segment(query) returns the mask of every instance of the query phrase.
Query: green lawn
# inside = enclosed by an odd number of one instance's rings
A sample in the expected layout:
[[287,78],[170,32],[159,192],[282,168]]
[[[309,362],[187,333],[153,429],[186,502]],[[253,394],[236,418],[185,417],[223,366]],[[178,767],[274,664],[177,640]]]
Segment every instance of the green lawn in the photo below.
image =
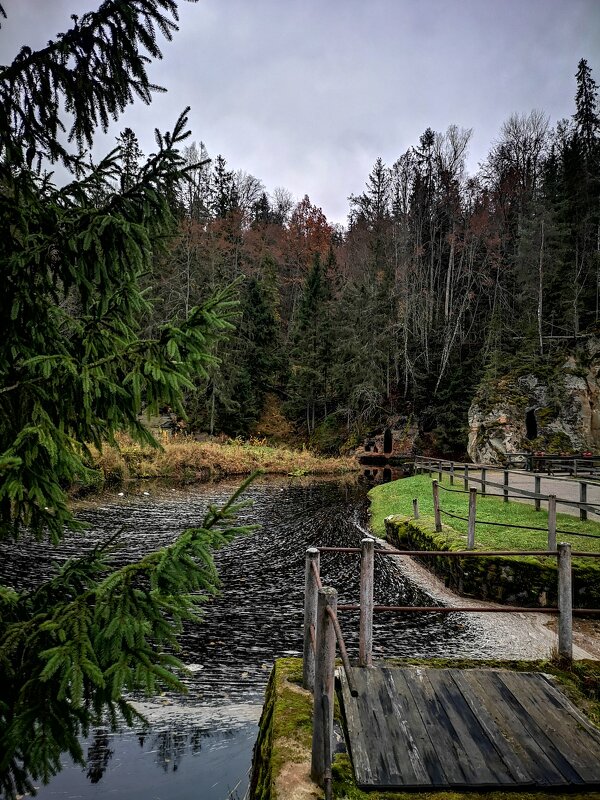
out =
[[[532,503],[508,502],[496,497],[483,497],[478,494],[476,519],[542,528],[546,531],[536,531],[476,524],[476,549],[544,549],[547,545],[547,513],[544,509],[536,512]],[[369,493],[371,504],[371,528],[377,536],[385,536],[385,518],[390,515],[413,516],[412,499],[418,497],[420,514],[424,521],[433,523],[432,481],[429,475],[419,475],[375,487]],[[463,486],[462,481],[456,480],[454,486],[450,486],[449,477],[445,476],[440,488],[440,506],[442,510],[464,517],[468,517],[468,494],[462,492]],[[442,514],[442,521],[451,549],[461,549],[466,546],[467,522],[451,518]],[[600,523],[589,521],[583,522],[573,515],[557,514],[557,531],[569,531],[600,535]],[[557,533],[557,541],[571,542],[574,550],[594,552],[600,552],[600,538],[596,539]]]

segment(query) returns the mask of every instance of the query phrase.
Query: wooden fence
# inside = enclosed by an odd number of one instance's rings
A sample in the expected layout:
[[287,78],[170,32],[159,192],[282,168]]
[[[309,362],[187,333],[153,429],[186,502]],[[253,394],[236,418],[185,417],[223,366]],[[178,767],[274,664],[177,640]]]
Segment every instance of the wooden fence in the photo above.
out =
[[[572,556],[600,558],[600,553],[572,552],[570,543],[560,543],[553,552],[547,550],[525,551],[419,551],[376,548],[374,538],[363,538],[360,547],[311,547],[306,551],[305,574],[303,686],[313,692],[314,701],[311,776],[314,781],[325,788],[325,798],[331,798],[331,768],[333,733],[334,689],[336,640],[352,696],[358,694],[353,683],[350,663],[338,618],[339,611],[359,611],[359,644],[358,665],[365,668],[372,665],[373,641],[373,615],[378,612],[409,613],[445,613],[468,612],[505,613],[509,612],[558,614],[558,651],[561,658],[572,660],[572,621],[574,615],[600,614],[600,609],[572,609]],[[539,556],[556,558],[558,566],[558,607],[526,607],[504,606],[459,607],[429,606],[425,607],[376,605],[374,601],[374,583],[375,557],[401,556],[466,558],[500,556]],[[360,603],[338,605],[336,589],[322,586],[320,574],[320,558],[322,553],[337,553],[341,552],[361,554],[360,581]]]
[[[480,520],[476,519],[477,499],[478,493],[476,488],[472,487],[468,491],[462,490],[447,490],[434,479],[432,483],[432,494],[435,528],[436,532],[442,532],[442,515],[468,523],[467,534],[467,550],[475,548],[476,525],[480,524],[489,526],[511,528],[543,532],[547,533],[548,551],[555,551],[557,547],[557,533],[583,538],[600,539],[600,535],[583,532],[571,531],[557,529],[556,509],[557,499],[555,495],[548,495],[547,499],[548,507],[548,522],[546,527],[538,527],[513,523],[505,523],[488,520]],[[440,489],[454,493],[469,493],[468,517],[463,517],[443,509],[440,497]],[[418,498],[413,498],[413,517],[418,520],[420,514]]]
[[600,456],[591,454],[587,455],[578,455],[564,456],[553,454],[544,454],[525,452],[507,453],[505,457],[505,466],[509,468],[518,468],[533,472],[543,472],[549,475],[569,475],[575,477],[582,475],[591,475],[600,476]]
[[[590,481],[578,480],[579,490],[579,500],[575,500],[542,493],[542,481],[550,477],[534,473],[534,491],[522,488],[511,482],[511,475],[523,476],[523,470],[499,469],[490,465],[464,463],[441,459],[434,459],[416,456],[414,461],[416,473],[420,472],[437,473],[440,483],[443,475],[448,475],[452,486],[456,480],[462,480],[465,492],[471,488],[470,483],[476,483],[480,485],[481,494],[485,496],[489,487],[496,489],[506,503],[510,499],[533,499],[535,509],[540,511],[542,502],[548,503],[550,497],[554,497],[556,503],[571,506],[578,509],[580,520],[586,520],[589,514],[600,516],[600,504],[587,502],[588,485],[598,485]],[[489,479],[489,472],[503,472],[503,483]],[[553,480],[568,481],[571,486],[574,482],[572,479],[553,476]]]

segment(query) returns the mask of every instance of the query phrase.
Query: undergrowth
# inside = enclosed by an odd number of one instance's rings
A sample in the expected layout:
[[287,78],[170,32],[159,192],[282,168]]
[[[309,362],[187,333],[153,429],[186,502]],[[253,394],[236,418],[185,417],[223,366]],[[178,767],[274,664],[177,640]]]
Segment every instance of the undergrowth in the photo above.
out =
[[350,458],[327,458],[316,456],[311,451],[268,446],[260,441],[245,442],[238,439],[225,442],[207,441],[196,441],[187,437],[164,437],[157,448],[143,446],[122,435],[116,438],[116,446],[106,444],[101,451],[93,450],[90,466],[96,471],[97,478],[82,487],[90,489],[101,488],[104,484],[117,485],[126,480],[141,478],[165,478],[182,483],[203,481],[230,476],[246,475],[259,470],[269,474],[297,475],[345,473],[356,469],[355,461]]

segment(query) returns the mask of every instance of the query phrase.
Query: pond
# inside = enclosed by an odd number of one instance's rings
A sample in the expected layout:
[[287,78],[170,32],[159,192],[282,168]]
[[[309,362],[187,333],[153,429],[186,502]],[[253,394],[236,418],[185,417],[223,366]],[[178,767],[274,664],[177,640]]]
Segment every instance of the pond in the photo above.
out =
[[[84,769],[65,762],[63,771],[38,793],[39,798],[97,798],[106,796],[131,800],[157,798],[168,800],[237,800],[244,796],[264,690],[274,659],[302,653],[304,557],[307,546],[358,545],[367,531],[368,511],[366,492],[370,485],[353,477],[342,481],[268,478],[255,482],[247,492],[254,506],[242,512],[240,522],[261,524],[257,531],[238,538],[215,555],[223,592],[208,603],[202,624],[187,625],[181,640],[181,660],[189,667],[186,695],[168,693],[152,699],[137,698],[150,728],[114,733],[104,729],[95,730],[85,744],[89,763]],[[82,552],[121,529],[121,560],[128,561],[173,540],[179,531],[198,523],[209,503],[223,503],[238,485],[228,481],[175,490],[138,483],[121,497],[116,493],[78,512],[90,527],[84,534],[69,535],[58,549],[28,541],[2,546],[0,581],[21,588],[34,585],[52,571],[52,563]],[[374,628],[374,656],[455,656],[492,657],[500,655],[472,617],[456,614],[412,614],[407,618],[377,615]],[[385,605],[431,605],[431,599],[404,577],[393,558],[376,562],[375,601]],[[321,562],[323,584],[337,587],[340,603],[358,602],[359,590],[359,560],[356,554],[323,554]],[[356,658],[358,649],[357,620],[349,613],[341,619],[350,658]]]

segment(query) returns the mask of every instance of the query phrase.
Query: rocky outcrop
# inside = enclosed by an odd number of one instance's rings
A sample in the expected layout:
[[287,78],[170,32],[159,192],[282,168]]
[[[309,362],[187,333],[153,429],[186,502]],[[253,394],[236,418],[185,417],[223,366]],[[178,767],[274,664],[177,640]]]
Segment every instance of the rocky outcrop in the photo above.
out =
[[487,380],[481,387],[469,410],[469,432],[468,451],[472,461],[487,463],[503,463],[509,454],[526,451],[538,451],[567,455],[588,450],[600,452],[600,340],[590,338],[584,350],[576,355],[568,356],[554,371],[543,374],[506,375],[493,381]]
[[419,433],[418,426],[414,418],[409,417],[389,419],[387,427],[378,430],[364,440],[362,447],[356,449],[355,456],[372,456],[401,457],[414,455],[415,449],[415,441]]

